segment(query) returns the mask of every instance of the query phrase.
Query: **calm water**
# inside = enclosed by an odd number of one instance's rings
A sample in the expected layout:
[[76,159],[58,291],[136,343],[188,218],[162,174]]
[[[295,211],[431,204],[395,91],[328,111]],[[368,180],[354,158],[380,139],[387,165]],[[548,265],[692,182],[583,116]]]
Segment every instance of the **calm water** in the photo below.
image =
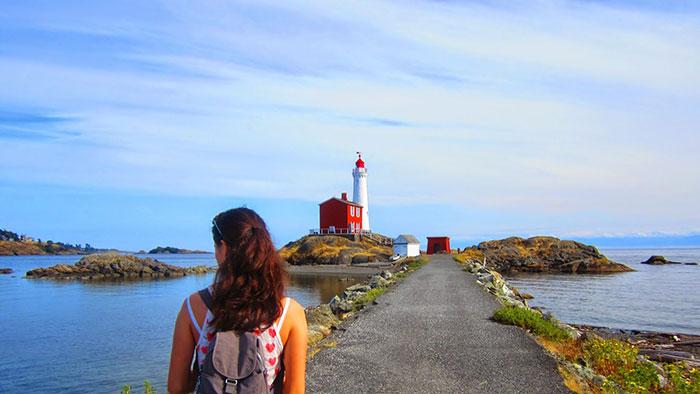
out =
[[616,328],[700,334],[700,266],[676,265],[652,266],[639,264],[652,255],[662,255],[673,261],[700,263],[700,249],[605,249],[600,251],[614,261],[624,263],[638,271],[607,275],[556,275],[522,274],[508,277],[509,282],[522,291],[532,294],[535,298],[529,301],[529,305],[542,307],[564,322],[602,326]]
[[[32,280],[22,279],[24,273],[30,269],[77,261],[80,256],[0,256],[0,268],[9,267],[16,272],[11,275],[0,275],[0,328],[3,335],[0,360],[0,393],[29,392],[94,393],[118,392],[122,384],[129,383],[138,393],[144,380],[150,380],[160,393],[165,393],[171,336],[175,318],[184,299],[187,295],[210,284],[214,274],[175,279],[122,282],[95,282]],[[304,306],[317,305],[330,300],[334,294],[363,279],[332,276],[292,276],[288,293]],[[158,259],[176,266],[215,265],[214,255],[154,255]]]

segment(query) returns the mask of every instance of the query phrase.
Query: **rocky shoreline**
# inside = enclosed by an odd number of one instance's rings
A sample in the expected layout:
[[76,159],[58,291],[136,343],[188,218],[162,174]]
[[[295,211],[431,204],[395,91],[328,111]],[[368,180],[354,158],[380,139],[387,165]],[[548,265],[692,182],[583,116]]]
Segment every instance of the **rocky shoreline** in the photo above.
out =
[[670,333],[624,329],[618,329],[586,325],[571,325],[583,333],[594,334],[606,339],[611,338],[631,343],[640,349],[640,354],[647,355],[651,360],[669,362],[683,361],[700,368],[700,335],[696,335],[680,333]]
[[[467,260],[455,257],[456,261],[464,266],[464,270],[477,277],[477,281],[485,290],[494,295],[498,302],[505,307],[520,308],[532,311],[548,322],[553,324],[566,333],[572,344],[562,346],[535,336],[536,341],[559,363],[562,376],[570,389],[577,392],[625,392],[610,376],[603,376],[593,370],[583,358],[571,359],[569,352],[576,353],[588,343],[609,339],[616,340],[628,346],[637,363],[643,366],[648,365],[657,373],[660,387],[669,388],[669,371],[673,370],[693,374],[693,368],[700,368],[700,336],[684,334],[672,334],[646,331],[622,330],[582,325],[571,325],[560,322],[550,313],[543,313],[539,308],[531,308],[526,301],[532,296],[520,293],[515,287],[508,284],[499,273],[486,267],[476,260]],[[687,384],[698,384],[690,378],[685,378]],[[610,358],[618,355],[609,354]]]
[[131,255],[113,253],[87,255],[73,265],[61,264],[50,267],[31,270],[26,273],[26,278],[31,279],[87,280],[124,279],[150,279],[182,277],[188,275],[204,274],[216,271],[216,267],[199,266],[183,268],[167,264],[151,258],[141,258]]

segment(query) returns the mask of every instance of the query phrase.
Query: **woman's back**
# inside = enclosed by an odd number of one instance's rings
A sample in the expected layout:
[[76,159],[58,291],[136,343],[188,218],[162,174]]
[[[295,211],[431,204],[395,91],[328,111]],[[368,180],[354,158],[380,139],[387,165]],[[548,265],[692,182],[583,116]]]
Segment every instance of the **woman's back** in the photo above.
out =
[[[191,392],[206,355],[211,350],[209,345],[216,332],[231,330],[254,333],[262,346],[260,353],[265,369],[265,378],[270,388],[287,393],[304,392],[307,337],[307,330],[304,309],[294,300],[283,295],[284,285],[284,271],[262,220],[253,212],[243,207],[220,214],[214,219],[212,228],[216,249],[216,256],[219,267],[214,284],[201,292],[194,293],[185,299],[176,322],[168,383],[169,393]],[[196,361],[192,369],[194,353]]]

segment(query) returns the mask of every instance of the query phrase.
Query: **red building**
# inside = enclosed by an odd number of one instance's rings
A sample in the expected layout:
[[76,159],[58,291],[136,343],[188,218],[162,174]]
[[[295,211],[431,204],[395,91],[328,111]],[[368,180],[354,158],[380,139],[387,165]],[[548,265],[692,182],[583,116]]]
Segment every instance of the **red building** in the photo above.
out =
[[447,253],[451,253],[450,244],[450,238],[445,236],[438,237],[427,237],[427,254]]
[[341,198],[333,197],[319,204],[320,208],[320,233],[323,234],[348,234],[359,233],[362,229],[362,221],[363,207],[347,199],[347,193],[342,193]]

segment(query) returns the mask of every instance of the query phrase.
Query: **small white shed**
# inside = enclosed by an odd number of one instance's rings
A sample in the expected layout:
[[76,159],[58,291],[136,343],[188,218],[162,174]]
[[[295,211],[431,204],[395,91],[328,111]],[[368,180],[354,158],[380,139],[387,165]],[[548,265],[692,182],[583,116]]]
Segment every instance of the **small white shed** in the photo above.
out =
[[393,240],[393,250],[395,255],[412,257],[410,256],[418,256],[420,253],[420,243],[416,237],[412,235],[406,234],[402,234]]

